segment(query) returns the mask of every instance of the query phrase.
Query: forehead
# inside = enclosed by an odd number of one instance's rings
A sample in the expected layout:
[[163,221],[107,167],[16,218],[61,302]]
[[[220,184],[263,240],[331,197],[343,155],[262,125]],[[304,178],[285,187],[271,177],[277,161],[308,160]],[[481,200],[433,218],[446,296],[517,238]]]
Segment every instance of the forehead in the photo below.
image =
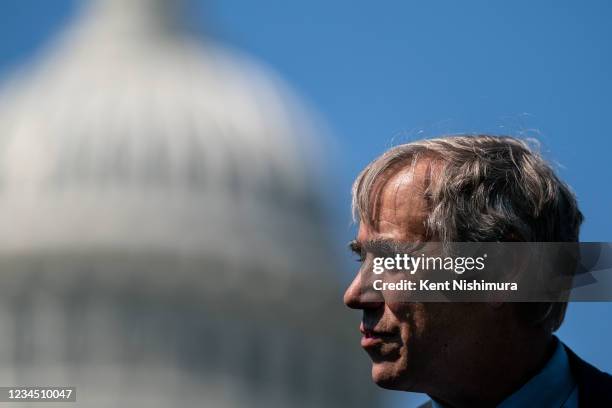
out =
[[372,223],[361,221],[357,240],[362,241],[377,239],[392,239],[397,241],[412,242],[425,240],[426,234],[425,222],[428,212],[428,205],[425,195],[431,167],[428,160],[420,160],[413,166],[409,165],[396,168],[391,168],[380,176],[373,189],[372,206]]

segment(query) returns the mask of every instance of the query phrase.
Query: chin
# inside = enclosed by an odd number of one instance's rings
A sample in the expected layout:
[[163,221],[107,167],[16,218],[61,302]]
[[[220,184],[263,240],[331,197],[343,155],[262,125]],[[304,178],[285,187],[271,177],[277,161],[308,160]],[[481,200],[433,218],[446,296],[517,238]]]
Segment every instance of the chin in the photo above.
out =
[[382,388],[393,390],[411,391],[410,379],[406,372],[402,367],[398,367],[398,362],[378,362],[373,364],[371,373],[372,379],[376,385]]

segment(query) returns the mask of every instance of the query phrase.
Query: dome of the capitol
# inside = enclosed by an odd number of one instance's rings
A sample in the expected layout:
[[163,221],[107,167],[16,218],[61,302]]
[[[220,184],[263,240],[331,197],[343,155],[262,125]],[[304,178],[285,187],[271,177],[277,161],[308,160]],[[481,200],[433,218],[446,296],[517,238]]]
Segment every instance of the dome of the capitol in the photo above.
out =
[[85,406],[354,406],[369,406],[377,400],[352,335],[356,330],[341,314],[341,295],[321,198],[316,186],[316,132],[310,116],[285,84],[255,61],[212,40],[188,36],[180,17],[183,2],[168,0],[98,0],[89,2],[73,22],[39,58],[6,80],[0,94],[0,247],[0,267],[3,272],[0,293],[0,383],[58,383],[78,386],[78,400]]
[[[289,91],[254,62],[209,41],[201,46],[172,26],[168,2],[133,0],[123,1],[95,1],[79,22],[69,29],[43,61],[22,74],[0,98],[0,192],[11,215],[7,222],[14,225],[9,238],[0,234],[0,242],[5,248],[23,242],[53,240],[55,244],[73,240],[80,244],[88,237],[70,235],[71,224],[79,224],[82,211],[96,211],[96,201],[104,207],[104,212],[122,219],[119,226],[105,221],[97,235],[101,240],[114,229],[126,229],[118,236],[106,236],[111,240],[134,234],[151,236],[156,233],[128,224],[138,222],[138,214],[131,214],[130,209],[139,212],[152,205],[151,211],[176,209],[184,218],[189,211],[201,212],[203,199],[210,218],[222,222],[229,201],[247,211],[268,211],[289,216],[285,210],[312,205],[305,165],[309,125]],[[38,226],[38,231],[29,226],[21,232],[31,236],[15,237],[14,230],[22,230],[17,212],[27,211],[32,204],[40,218],[53,218],[57,228],[43,220],[24,220]],[[86,204],[80,209],[71,208],[80,201]],[[82,214],[103,219],[104,214]]]

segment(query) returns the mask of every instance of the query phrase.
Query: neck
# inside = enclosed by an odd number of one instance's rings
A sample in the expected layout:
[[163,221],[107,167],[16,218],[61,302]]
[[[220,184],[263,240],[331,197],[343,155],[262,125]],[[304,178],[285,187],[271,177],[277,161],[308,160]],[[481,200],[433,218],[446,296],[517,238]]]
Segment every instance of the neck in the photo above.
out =
[[446,384],[441,384],[428,392],[430,397],[446,406],[454,408],[473,407],[487,407],[496,406],[526,383],[543,368],[553,354],[556,342],[552,335],[542,333],[538,336],[526,336],[522,338],[515,336],[508,336],[480,349],[478,356],[473,356],[466,361],[465,365],[458,367],[457,372],[449,376],[453,381]]

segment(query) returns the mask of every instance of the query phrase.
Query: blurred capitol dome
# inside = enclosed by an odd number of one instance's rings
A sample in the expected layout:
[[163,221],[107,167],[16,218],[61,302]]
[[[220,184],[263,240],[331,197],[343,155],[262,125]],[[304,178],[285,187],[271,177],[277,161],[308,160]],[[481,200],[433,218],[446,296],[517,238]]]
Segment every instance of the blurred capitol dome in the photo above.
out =
[[7,385],[76,385],[78,404],[86,406],[172,406],[241,407],[370,406],[376,401],[364,357],[357,347],[355,324],[343,309],[333,260],[330,256],[319,195],[313,185],[312,125],[287,89],[248,58],[229,51],[209,39],[199,42],[188,37],[180,21],[182,2],[174,0],[97,0],[90,3],[37,64],[21,71],[7,83],[0,97],[0,322],[0,383]]

